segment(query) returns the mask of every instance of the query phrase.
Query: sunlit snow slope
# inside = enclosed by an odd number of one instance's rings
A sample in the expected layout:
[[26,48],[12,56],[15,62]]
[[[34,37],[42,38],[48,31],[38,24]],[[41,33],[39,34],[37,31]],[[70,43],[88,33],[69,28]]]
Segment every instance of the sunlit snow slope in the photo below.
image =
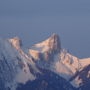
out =
[[90,66],[89,68],[90,62],[90,58],[80,59],[77,57],[71,54],[66,50],[61,47],[61,44],[59,36],[55,34],[54,33],[51,37],[46,40],[41,42],[37,44],[35,44],[28,49],[28,51],[24,49],[23,51],[22,47],[23,49],[22,41],[17,37],[10,39],[0,39],[0,86],[2,86],[0,90],[7,90],[8,88],[12,90],[16,90],[17,87],[19,83],[20,83],[24,84],[30,80],[31,81],[36,80],[38,76],[36,75],[42,75],[42,73],[41,69],[46,70],[48,70],[58,75],[63,78],[71,84],[72,86],[77,88],[81,86],[85,83],[87,79],[90,79]]

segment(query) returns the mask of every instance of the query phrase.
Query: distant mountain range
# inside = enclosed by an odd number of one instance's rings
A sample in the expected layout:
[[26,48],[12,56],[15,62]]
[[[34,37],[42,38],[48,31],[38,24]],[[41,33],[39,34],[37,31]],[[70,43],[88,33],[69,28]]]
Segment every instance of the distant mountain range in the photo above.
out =
[[23,49],[23,45],[21,40],[17,37],[10,39],[1,39],[0,37],[0,90],[90,90],[90,58],[80,59],[68,52],[66,49],[62,48],[59,36],[57,34],[53,34],[51,37],[46,40],[32,46],[28,49]]

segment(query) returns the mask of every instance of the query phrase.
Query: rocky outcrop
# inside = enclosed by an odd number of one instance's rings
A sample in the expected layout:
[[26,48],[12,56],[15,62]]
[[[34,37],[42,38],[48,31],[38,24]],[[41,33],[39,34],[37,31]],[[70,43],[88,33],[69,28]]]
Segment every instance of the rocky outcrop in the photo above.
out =
[[22,41],[17,37],[13,37],[15,38],[9,39],[9,40],[16,49],[20,49],[22,45]]

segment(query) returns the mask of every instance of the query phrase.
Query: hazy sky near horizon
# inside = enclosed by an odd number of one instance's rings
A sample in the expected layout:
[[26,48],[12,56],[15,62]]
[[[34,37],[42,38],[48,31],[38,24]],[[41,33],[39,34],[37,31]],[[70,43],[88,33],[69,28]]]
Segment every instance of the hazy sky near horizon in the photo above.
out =
[[76,56],[80,57],[81,58],[86,57],[90,57],[90,0],[0,0],[0,37],[5,38],[10,38],[16,36],[17,36],[21,38],[24,44],[24,47],[30,47],[31,45],[46,39],[47,38],[54,33],[58,34],[59,35],[61,39],[62,47],[63,47],[67,49]]

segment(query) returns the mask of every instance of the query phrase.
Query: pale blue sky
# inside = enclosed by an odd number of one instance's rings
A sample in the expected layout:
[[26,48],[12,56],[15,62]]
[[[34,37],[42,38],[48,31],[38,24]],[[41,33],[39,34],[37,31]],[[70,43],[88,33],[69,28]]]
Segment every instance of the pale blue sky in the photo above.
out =
[[25,47],[29,47],[33,44],[43,40],[50,36],[52,33],[56,33],[60,35],[62,44],[62,47],[64,47],[70,51],[72,53],[77,56],[81,58],[84,57],[90,57],[90,0],[0,0],[0,37],[7,38],[11,37],[18,36],[23,40],[24,46]]

